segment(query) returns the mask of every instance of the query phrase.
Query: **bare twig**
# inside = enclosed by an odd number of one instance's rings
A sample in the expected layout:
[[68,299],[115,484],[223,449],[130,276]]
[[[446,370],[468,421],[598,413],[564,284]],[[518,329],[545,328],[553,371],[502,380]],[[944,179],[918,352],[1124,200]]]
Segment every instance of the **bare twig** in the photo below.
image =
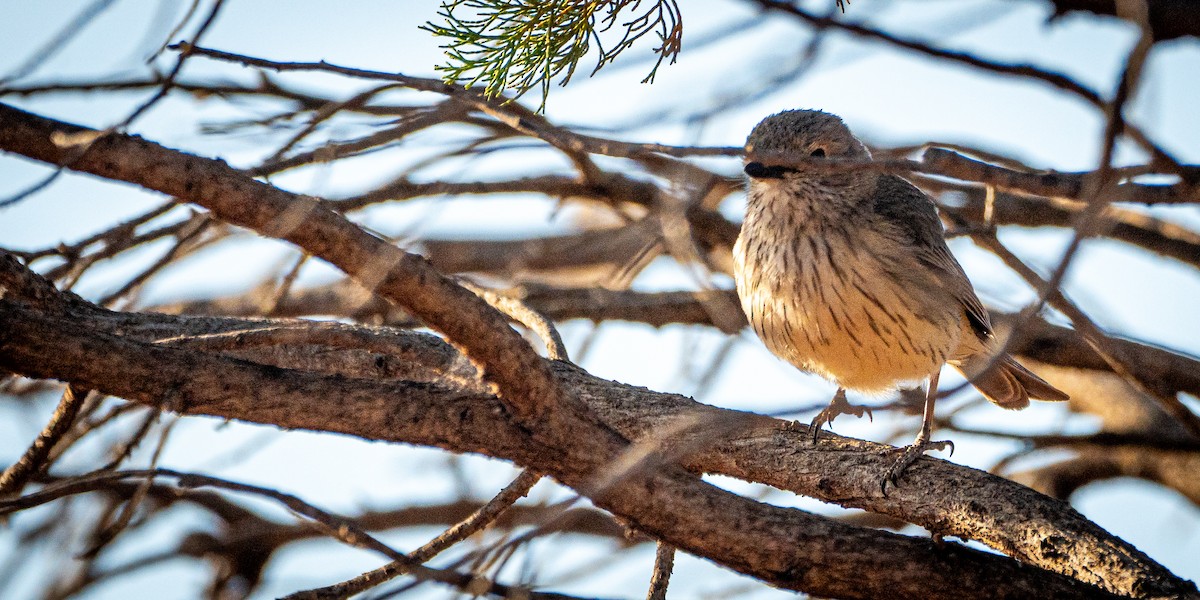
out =
[[293,511],[325,526],[331,534],[347,544],[373,550],[395,560],[405,560],[404,555],[384,544],[360,529],[356,525],[309,504],[294,496],[271,489],[239,483],[206,475],[182,472],[169,469],[151,469],[147,470],[102,471],[66,479],[47,486],[37,492],[10,500],[0,501],[0,516],[55,501],[65,497],[94,491],[111,482],[125,480],[165,477],[177,479],[179,485],[189,488],[210,487],[262,496],[280,502]]
[[73,424],[81,406],[89,392],[69,385],[63,391],[62,399],[52,415],[50,420],[38,437],[17,462],[5,469],[0,476],[0,497],[19,492],[29,478],[45,468],[45,462],[51,451]]
[[[292,511],[307,518],[320,525],[333,537],[349,545],[375,551],[395,561],[407,563],[409,573],[419,578],[446,583],[465,591],[472,590],[508,598],[516,590],[512,587],[452,571],[430,568],[419,564],[372,536],[353,522],[318,508],[293,495],[272,489],[235,482],[210,476],[167,469],[150,469],[94,473],[62,480],[34,493],[12,500],[0,500],[0,516],[20,510],[45,504],[68,496],[95,491],[111,483],[129,479],[143,480],[167,477],[176,479],[179,486],[186,488],[210,487],[268,498],[282,504]],[[534,598],[565,599],[570,596],[522,591]]]
[[[1099,93],[1065,75],[1029,64],[1008,64],[964,52],[941,49],[922,42],[903,38],[887,32],[833,18],[820,16],[810,13],[797,4],[775,0],[754,0],[765,9],[792,15],[817,28],[834,28],[860,37],[881,41],[893,46],[935,58],[967,65],[977,69],[1002,75],[1037,80],[1078,97],[1101,109],[1107,108],[1107,104]],[[1151,141],[1138,129],[1130,124],[1125,124],[1126,132],[1153,156],[1156,163],[1181,175],[1185,170],[1176,160]]]
[[923,154],[921,164],[925,173],[989,184],[1003,190],[1059,198],[1082,199],[1087,198],[1086,189],[1093,189],[1102,194],[1099,198],[1107,202],[1133,202],[1149,204],[1194,203],[1200,200],[1200,187],[1184,183],[1165,185],[1122,183],[1112,187],[1110,192],[1094,183],[1096,175],[1092,173],[1077,174],[1048,172],[1038,173],[1026,173],[991,165],[939,148],[929,148]]
[[674,563],[675,548],[660,541],[657,545],[653,572],[646,600],[665,600],[668,586]]
[[[1157,386],[1145,381],[1123,356],[1119,347],[1111,342],[1109,337],[1081,310],[1071,302],[1059,291],[1055,291],[1047,299],[1049,303],[1067,317],[1097,354],[1101,356],[1111,369],[1144,393],[1156,399],[1165,410],[1176,418],[1193,435],[1200,439],[1200,417],[1195,414],[1173,394],[1163,393]],[[978,234],[972,237],[982,246],[997,255],[1012,269],[1032,286],[1039,288],[1047,282],[992,235]]]
[[118,289],[108,294],[97,302],[102,306],[108,306],[120,299],[134,292],[155,275],[172,264],[176,258],[185,253],[189,245],[198,242],[198,238],[205,232],[212,223],[211,219],[206,215],[198,215],[196,219],[189,220],[188,226],[178,232],[177,238],[168,250],[153,263],[145,268]]
[[348,597],[374,587],[409,571],[412,564],[426,562],[446,549],[466,539],[490,525],[506,510],[527,493],[540,480],[540,476],[530,471],[524,471],[496,496],[469,516],[413,552],[409,554],[409,561],[393,562],[344,582],[325,587],[292,594],[286,597],[291,600],[311,600]]
[[547,350],[548,355],[552,360],[569,361],[568,353],[559,333],[551,321],[518,298],[503,295],[465,281],[460,280],[460,284],[480,296],[490,305],[528,328],[542,338]]
[[[122,123],[109,129],[109,131],[117,131],[122,130],[135,122],[142,115],[170,92],[187,59],[191,57],[191,52],[184,49],[177,58],[175,64],[160,83],[160,86],[156,93],[137,107],[126,117]],[[198,44],[216,20],[216,18],[224,5],[224,0],[215,0],[208,14],[197,29],[190,44]]]

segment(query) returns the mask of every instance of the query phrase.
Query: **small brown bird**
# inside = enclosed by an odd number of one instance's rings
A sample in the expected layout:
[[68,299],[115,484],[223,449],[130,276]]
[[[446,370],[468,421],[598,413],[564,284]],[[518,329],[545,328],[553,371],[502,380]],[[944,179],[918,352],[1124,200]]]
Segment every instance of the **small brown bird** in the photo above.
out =
[[772,156],[870,160],[870,153],[837,116],[814,110],[792,110],[770,116],[756,126],[747,140],[745,172],[749,178],[747,211],[734,252],[738,295],[751,326],[772,352],[802,370],[822,376],[840,386],[830,405],[810,422],[814,443],[822,426],[841,414],[862,415],[865,409],[846,402],[846,389],[879,393],[905,382],[929,381],[920,433],[886,474],[881,484],[895,483],[904,470],[927,450],[953,448],[951,441],[930,441],[939,372],[946,363],[960,370],[987,399],[1006,409],[1026,408],[1030,399],[1065,401],[1068,397],[1006,355],[997,355],[999,348],[988,315],[961,266],[949,251],[933,201],[903,178],[867,169],[825,172],[770,162]]

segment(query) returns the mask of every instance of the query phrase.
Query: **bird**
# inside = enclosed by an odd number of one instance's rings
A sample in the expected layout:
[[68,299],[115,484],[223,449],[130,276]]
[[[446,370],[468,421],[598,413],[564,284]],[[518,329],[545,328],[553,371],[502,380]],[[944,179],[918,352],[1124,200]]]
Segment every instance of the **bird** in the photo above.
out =
[[745,146],[744,172],[748,180],[745,218],[733,250],[737,293],[748,321],[770,351],[801,370],[821,376],[838,386],[832,401],[809,424],[814,445],[822,428],[840,414],[871,415],[867,407],[851,405],[846,398],[847,390],[872,394],[927,380],[921,427],[913,443],[903,448],[880,482],[884,495],[912,463],[929,450],[953,450],[953,442],[931,440],[939,376],[946,363],[959,370],[984,397],[1004,409],[1024,409],[1032,399],[1061,402],[1069,397],[1004,353],[987,313],[965,272],[948,248],[934,201],[906,179],[871,168],[804,168],[828,160],[868,163],[872,154],[837,115],[817,110],[788,110],[766,117],[751,131]]

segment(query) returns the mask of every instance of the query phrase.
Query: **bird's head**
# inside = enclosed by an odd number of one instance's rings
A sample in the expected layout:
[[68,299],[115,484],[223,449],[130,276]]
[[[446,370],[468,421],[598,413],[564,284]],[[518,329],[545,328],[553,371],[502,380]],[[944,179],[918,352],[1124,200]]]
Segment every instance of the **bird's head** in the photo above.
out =
[[763,120],[753,129],[746,142],[746,160],[744,170],[750,181],[751,190],[797,189],[801,186],[808,189],[835,190],[858,184],[865,179],[862,172],[844,171],[834,173],[817,171],[795,164],[795,159],[835,159],[870,160],[870,153],[836,115],[816,110],[791,110],[778,113]]

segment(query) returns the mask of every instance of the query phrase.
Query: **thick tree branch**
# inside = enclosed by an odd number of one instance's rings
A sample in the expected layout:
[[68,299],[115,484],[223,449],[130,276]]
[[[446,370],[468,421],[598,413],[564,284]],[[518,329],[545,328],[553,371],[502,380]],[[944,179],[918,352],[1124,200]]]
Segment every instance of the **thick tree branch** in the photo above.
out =
[[135,184],[205,206],[221,219],[296,243],[313,255],[330,261],[381,295],[410,309],[429,325],[440,330],[482,365],[523,420],[554,422],[567,417],[572,409],[551,410],[563,403],[552,378],[525,341],[508,327],[505,319],[475,295],[445,279],[418,256],[408,254],[371,235],[316,202],[245,177],[224,163],[183,154],[136,137],[114,134],[102,135],[97,131],[39,117],[0,104],[0,149],[19,153],[44,162]]
[[[1032,563],[1132,594],[1135,589],[1190,589],[1135,550],[1116,540],[1060,503],[981,472],[930,459],[919,461],[907,482],[886,499],[878,493],[877,474],[888,461],[878,445],[839,437],[797,453],[802,435],[779,427],[777,421],[699,405],[687,399],[591,378],[573,368],[557,368],[564,385],[629,438],[665,444],[688,453],[683,460],[695,471],[721,473],[895,516],[945,534],[977,539]],[[163,390],[174,389],[179,410],[293,427],[336,431],[369,438],[431,445],[463,452],[483,452],[558,475],[564,468],[561,458],[530,444],[527,435],[505,418],[502,406],[490,397],[425,384],[326,376],[134,341],[103,332],[120,331],[133,338],[164,334],[161,320],[140,334],[134,324],[141,316],[45,317],[6,302],[0,305],[0,326],[11,327],[12,341],[0,347],[4,366],[33,376],[66,378],[87,385],[103,380],[102,390],[133,399],[158,399]],[[751,503],[729,513],[731,521],[753,530],[763,517],[782,527],[796,516],[758,514],[766,507]],[[727,537],[691,545],[691,551],[705,556],[740,551],[757,537]],[[785,551],[773,548],[780,560],[809,551],[831,553],[833,549],[793,546],[811,537],[787,524]],[[673,439],[662,440],[664,432],[679,431],[679,418],[699,423]],[[851,544],[856,554],[881,546],[868,538]],[[444,353],[434,351],[426,359],[446,361]],[[247,396],[237,397],[242,384]],[[337,403],[322,400],[336,395]]]
[[[67,324],[4,301],[0,303],[0,326],[11,333],[0,345],[0,366],[35,377],[61,376],[82,382],[105,381],[96,389],[145,402],[157,402],[165,393],[179,412],[238,418],[285,427],[332,431],[363,437],[428,445],[504,458],[567,480],[578,479],[567,457],[534,443],[495,399],[424,384],[324,376],[135,341],[83,329],[78,321]],[[965,588],[1007,596],[1006,589],[1023,590],[1010,597],[1021,597],[1049,585],[1072,597],[1094,597],[1098,594],[989,555],[958,549],[939,549],[930,542],[846,526],[813,516],[741,500],[704,509],[721,511],[725,536],[685,540],[693,553],[708,556],[784,587],[829,587],[836,596],[869,597],[906,588],[916,597],[955,597]],[[769,530],[775,539],[768,564],[736,557],[757,555],[758,551],[745,545],[765,543],[766,536],[754,535],[755,531]],[[877,586],[841,570],[847,567],[883,574]],[[858,494],[873,488],[874,474],[859,466]],[[651,490],[650,496],[663,501],[656,510],[673,513],[682,508]],[[574,388],[585,398],[610,384],[599,382],[601,389]],[[841,585],[825,579],[847,577]],[[925,485],[923,479],[913,481],[913,487]],[[1143,567],[1154,564],[1141,556]],[[953,577],[939,583],[937,577]]]

